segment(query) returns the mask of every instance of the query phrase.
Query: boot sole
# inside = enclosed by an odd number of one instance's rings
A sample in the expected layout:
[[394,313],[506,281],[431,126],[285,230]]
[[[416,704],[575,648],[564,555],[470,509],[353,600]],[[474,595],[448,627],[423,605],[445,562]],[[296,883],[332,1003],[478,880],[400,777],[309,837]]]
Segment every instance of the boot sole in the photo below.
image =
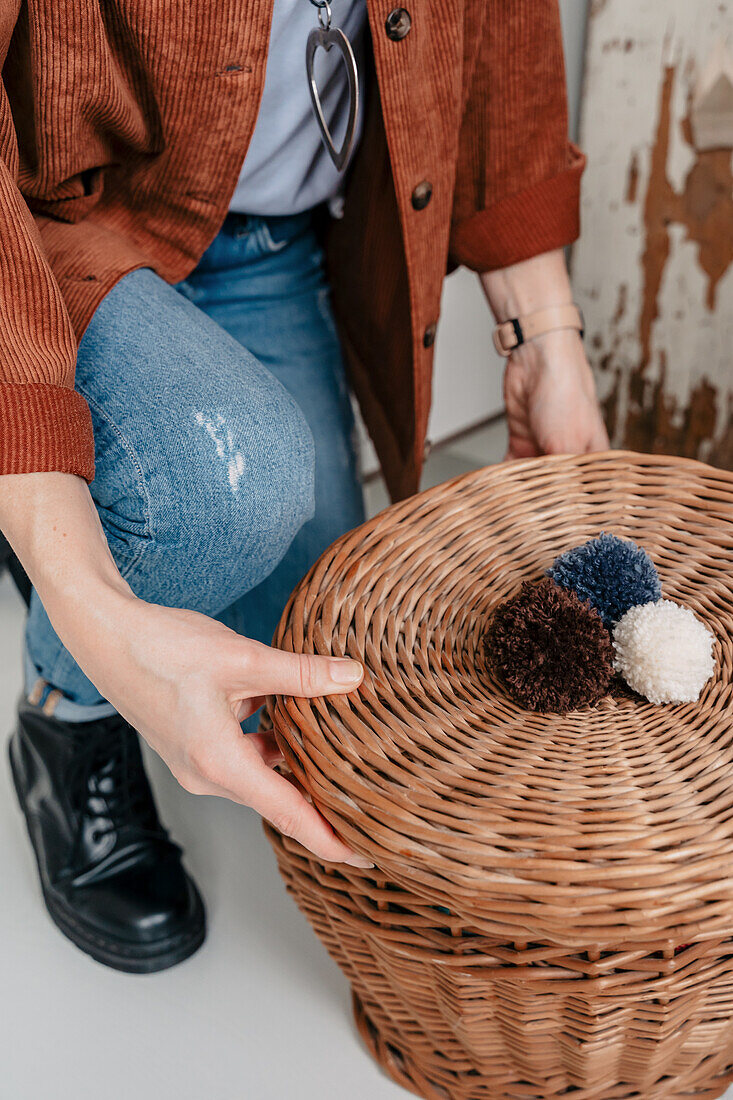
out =
[[12,746],[8,744],[8,755],[14,788],[24,819],[36,862],[44,904],[54,924],[75,946],[98,962],[122,972],[134,974],[149,974],[159,972],[183,962],[197,951],[204,941],[206,934],[205,912],[202,900],[196,886],[192,883],[195,894],[197,912],[194,926],[191,930],[152,944],[133,945],[105,938],[79,922],[77,918],[50,893],[45,883],[21,784],[13,757]]

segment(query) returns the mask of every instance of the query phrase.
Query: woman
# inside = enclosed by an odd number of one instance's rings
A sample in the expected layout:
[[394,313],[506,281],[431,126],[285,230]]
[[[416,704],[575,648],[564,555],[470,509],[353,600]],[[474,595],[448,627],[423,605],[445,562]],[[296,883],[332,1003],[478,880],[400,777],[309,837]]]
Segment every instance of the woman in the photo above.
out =
[[[35,585],[27,632],[27,689],[11,744],[13,774],[38,861],[45,902],[60,928],[83,949],[110,966],[142,973],[174,964],[194,951],[205,935],[202,900],[158,819],[139,753],[138,730],[188,790],[246,802],[325,860],[361,864],[292,786],[271,770],[277,749],[266,734],[242,735],[240,726],[272,691],[307,696],[354,690],[362,677],[359,663],[283,654],[265,647],[291,587],[327,544],[363,519],[345,365],[395,498],[417,490],[429,408],[432,355],[444,275],[461,263],[479,272],[508,356],[505,384],[512,456],[606,446],[561,250],[577,236],[581,156],[568,142],[560,24],[555,0],[462,0],[455,4],[390,8],[377,0],[333,0],[333,9],[304,0],[121,1],[111,7],[69,0],[29,0],[21,12],[8,0],[0,30],[5,65],[0,174],[0,323],[4,352],[0,367],[0,524]],[[317,125],[302,57],[317,17],[348,38],[357,74],[349,85],[350,49],[326,37],[316,73],[326,124],[353,151],[343,174]],[[363,103],[350,136],[349,119],[357,87]]]

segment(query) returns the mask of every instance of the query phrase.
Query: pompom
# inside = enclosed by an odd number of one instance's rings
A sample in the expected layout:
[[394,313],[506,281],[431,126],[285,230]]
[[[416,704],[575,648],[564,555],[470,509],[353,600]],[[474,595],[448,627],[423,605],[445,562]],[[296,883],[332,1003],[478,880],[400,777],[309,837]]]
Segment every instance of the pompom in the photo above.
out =
[[631,540],[620,538],[608,532],[567,551],[556,558],[547,575],[564,588],[575,591],[581,600],[588,600],[600,613],[606,626],[610,629],[631,607],[659,600],[662,594],[660,581],[654,565],[646,551]]
[[496,609],[484,640],[487,662],[499,675],[518,702],[533,711],[561,713],[598,701],[607,691],[613,674],[613,648],[610,637],[598,612],[574,593],[559,587],[548,577],[536,583],[525,582],[519,593]]
[[714,671],[713,634],[689,609],[665,598],[657,602],[631,608],[619,621],[613,633],[613,643],[615,651],[615,666],[631,688],[655,704],[692,702],[697,700],[703,687]]

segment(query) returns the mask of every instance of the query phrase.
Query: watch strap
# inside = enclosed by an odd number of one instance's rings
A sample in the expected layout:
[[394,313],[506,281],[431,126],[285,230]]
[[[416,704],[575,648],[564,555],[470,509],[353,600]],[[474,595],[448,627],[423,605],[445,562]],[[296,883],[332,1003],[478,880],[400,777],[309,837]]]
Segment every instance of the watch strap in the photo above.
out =
[[581,310],[574,304],[548,307],[530,314],[520,316],[497,325],[493,334],[495,346],[500,355],[507,357],[519,346],[548,332],[563,329],[572,329],[578,331],[582,339],[584,332],[584,320]]

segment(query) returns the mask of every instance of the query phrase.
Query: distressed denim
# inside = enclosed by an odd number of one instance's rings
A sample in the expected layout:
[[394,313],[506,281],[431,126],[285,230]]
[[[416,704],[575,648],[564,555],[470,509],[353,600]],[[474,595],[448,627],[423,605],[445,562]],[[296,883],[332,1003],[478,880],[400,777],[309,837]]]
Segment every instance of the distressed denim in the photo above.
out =
[[[339,534],[363,521],[363,502],[355,455],[353,417],[320,249],[309,213],[293,217],[267,218],[231,215],[191,276],[174,288],[146,268],[123,277],[101,303],[79,345],[76,385],[91,407],[95,437],[96,477],[90,488],[115,562],[134,592],[145,601],[199,611],[218,618],[243,635],[269,642],[291,590],[317,557]],[[112,711],[58,638],[35,592],[26,629],[26,681],[39,678],[63,694],[55,714],[67,720],[83,720]]]

